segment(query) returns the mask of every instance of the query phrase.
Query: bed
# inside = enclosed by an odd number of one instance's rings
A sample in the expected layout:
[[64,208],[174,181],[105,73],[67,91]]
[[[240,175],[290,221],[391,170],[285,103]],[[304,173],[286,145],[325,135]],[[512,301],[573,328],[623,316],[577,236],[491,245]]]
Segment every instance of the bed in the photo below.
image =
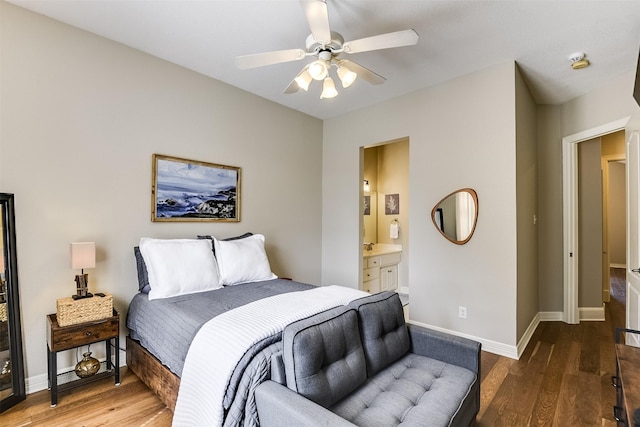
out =
[[[267,266],[247,283],[245,275],[256,268],[256,253],[246,259],[247,244],[257,246],[260,260],[257,264],[265,263],[264,237],[260,235],[245,235],[230,241],[210,240],[209,246],[218,269],[220,286],[215,286],[211,289],[185,293],[183,289],[178,290],[176,295],[153,295],[154,274],[158,275],[158,269],[143,242],[134,250],[138,267],[139,293],[134,296],[128,309],[127,326],[130,332],[127,338],[127,365],[174,413],[174,425],[201,425],[250,426],[259,425],[252,390],[269,376],[271,355],[281,350],[281,330],[290,322],[350,301],[364,295],[361,291],[339,287],[319,287],[290,280],[276,278]],[[174,282],[176,274],[167,270],[185,269],[185,259],[176,259],[175,252],[171,260],[161,256],[162,271]],[[192,240],[183,240],[176,246],[182,251],[182,242],[193,244]],[[245,271],[232,273],[233,269]],[[213,383],[222,384],[212,388]]]

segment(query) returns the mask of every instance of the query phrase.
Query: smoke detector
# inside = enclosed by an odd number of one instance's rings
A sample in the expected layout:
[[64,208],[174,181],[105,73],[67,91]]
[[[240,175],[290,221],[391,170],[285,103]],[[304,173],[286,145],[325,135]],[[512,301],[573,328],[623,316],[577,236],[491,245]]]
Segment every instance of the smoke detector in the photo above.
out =
[[581,52],[577,52],[572,54],[568,57],[568,59],[571,63],[571,65],[572,69],[576,70],[588,67],[590,64],[589,60],[584,58],[586,57],[585,53]]

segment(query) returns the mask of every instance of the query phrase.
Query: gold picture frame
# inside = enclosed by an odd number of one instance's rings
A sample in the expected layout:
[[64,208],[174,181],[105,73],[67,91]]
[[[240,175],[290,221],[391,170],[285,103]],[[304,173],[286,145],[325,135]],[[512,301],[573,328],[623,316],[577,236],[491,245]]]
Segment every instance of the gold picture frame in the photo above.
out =
[[241,168],[157,154],[152,155],[152,214],[151,218],[153,222],[240,222],[240,196]]

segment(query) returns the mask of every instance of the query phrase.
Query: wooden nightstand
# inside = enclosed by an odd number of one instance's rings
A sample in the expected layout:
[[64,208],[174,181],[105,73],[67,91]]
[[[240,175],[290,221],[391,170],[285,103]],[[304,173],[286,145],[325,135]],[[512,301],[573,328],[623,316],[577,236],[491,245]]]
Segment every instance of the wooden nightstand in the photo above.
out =
[[[115,376],[115,386],[120,385],[119,370],[119,313],[114,309],[112,316],[104,319],[62,327],[57,322],[56,314],[47,314],[47,340],[48,374],[52,408],[57,405],[57,392],[72,388],[110,376]],[[95,343],[105,341],[107,358],[106,363],[106,370],[87,378],[71,381],[58,386],[57,361],[57,352]],[[112,355],[112,348],[115,355]]]

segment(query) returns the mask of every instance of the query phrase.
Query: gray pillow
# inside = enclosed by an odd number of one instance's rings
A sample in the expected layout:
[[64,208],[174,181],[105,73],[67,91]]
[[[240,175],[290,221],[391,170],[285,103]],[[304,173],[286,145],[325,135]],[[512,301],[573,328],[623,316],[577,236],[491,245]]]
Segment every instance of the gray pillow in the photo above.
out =
[[139,288],[139,292],[146,293],[148,294],[151,288],[150,288],[147,268],[142,255],[138,246],[134,246],[134,253],[136,261],[137,272]]
[[[226,241],[239,240],[253,235],[253,233],[252,232],[248,232],[241,235],[227,238],[221,240]],[[198,240],[199,239],[208,239],[213,241],[213,236],[209,235],[197,235]],[[215,257],[215,245],[212,244],[213,252]]]

